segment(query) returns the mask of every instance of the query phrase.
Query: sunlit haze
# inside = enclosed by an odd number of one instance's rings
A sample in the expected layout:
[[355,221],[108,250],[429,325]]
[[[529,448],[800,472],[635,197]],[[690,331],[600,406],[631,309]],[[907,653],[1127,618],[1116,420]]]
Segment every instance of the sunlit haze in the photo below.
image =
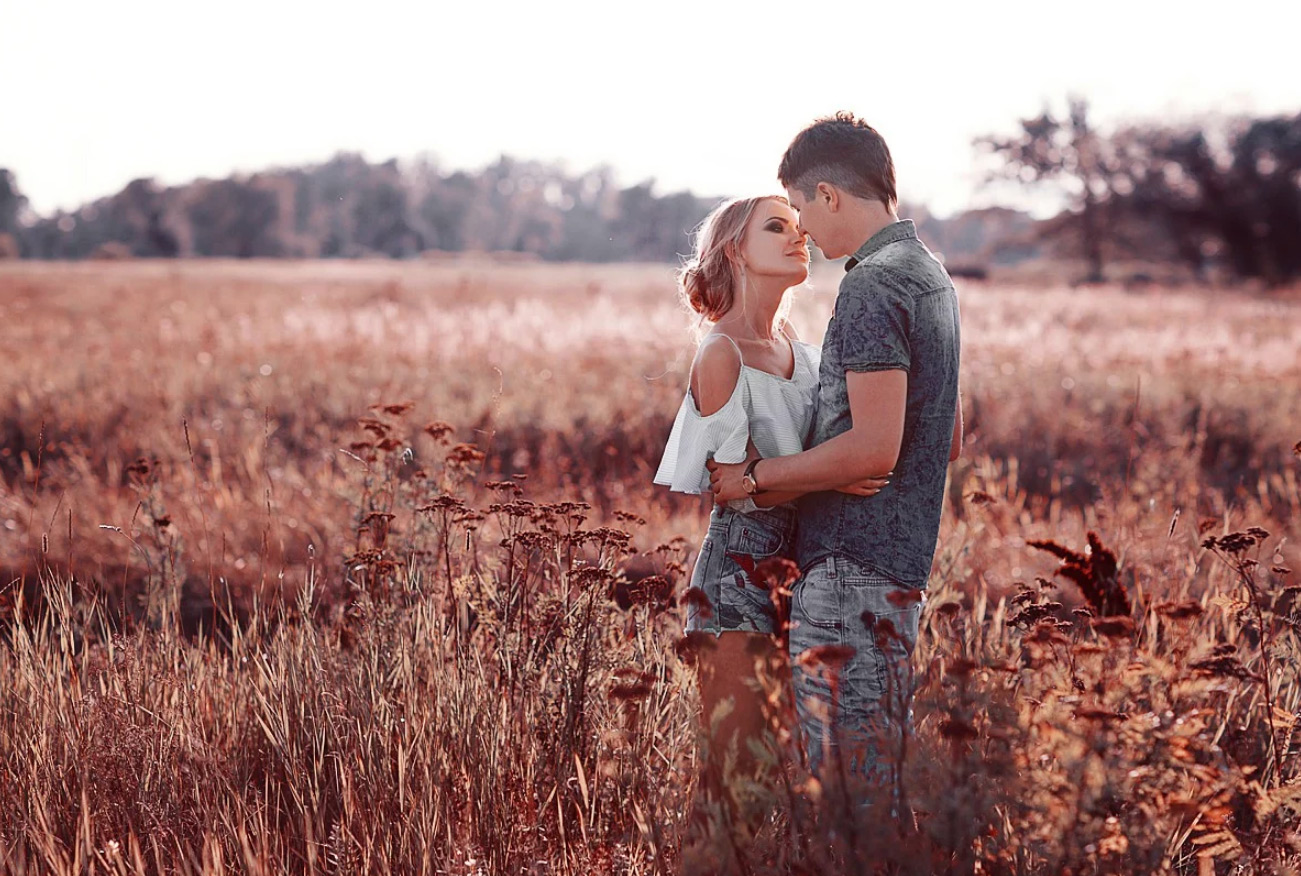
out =
[[1301,3],[1241,3],[1210,16],[1166,4],[1110,2],[1063,8],[1042,4],[904,3],[722,8],[700,2],[461,4],[378,1],[363,5],[233,0],[218,5],[152,1],[43,3],[6,0],[0,32],[0,75],[6,102],[0,118],[0,167],[10,167],[35,210],[46,212],[112,193],[134,178],[152,176],[165,183],[323,160],[339,150],[361,151],[371,161],[433,154],[444,168],[479,168],[501,154],[563,163],[572,171],[607,163],[625,185],[655,177],[660,191],[689,188],[700,194],[722,195],[774,190],[777,160],[790,137],[812,118],[842,108],[857,111],[883,132],[895,152],[902,196],[943,213],[991,200],[995,193],[980,190],[971,138],[1010,127],[1073,92],[1087,97],[1101,126],[1138,118],[1174,119],[1211,112],[1296,112],[1301,106],[1293,40],[1301,27]]

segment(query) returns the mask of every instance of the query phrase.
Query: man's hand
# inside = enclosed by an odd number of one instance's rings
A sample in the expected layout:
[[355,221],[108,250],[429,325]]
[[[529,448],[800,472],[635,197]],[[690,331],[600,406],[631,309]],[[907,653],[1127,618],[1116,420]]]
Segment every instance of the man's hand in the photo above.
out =
[[882,477],[870,477],[860,481],[840,487],[836,491],[848,494],[865,497],[874,496],[888,485],[893,472],[891,472]]
[[710,482],[715,502],[720,505],[735,500],[747,498],[741,482],[745,468],[753,456],[743,462],[734,464],[720,464],[711,459],[705,464],[710,472]]

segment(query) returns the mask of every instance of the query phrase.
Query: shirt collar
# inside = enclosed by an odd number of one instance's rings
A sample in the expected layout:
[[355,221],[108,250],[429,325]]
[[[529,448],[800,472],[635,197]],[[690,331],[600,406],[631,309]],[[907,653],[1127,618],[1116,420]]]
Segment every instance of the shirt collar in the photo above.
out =
[[846,272],[850,271],[866,258],[889,244],[908,239],[917,239],[914,221],[909,219],[895,221],[884,227],[867,240],[845,263]]

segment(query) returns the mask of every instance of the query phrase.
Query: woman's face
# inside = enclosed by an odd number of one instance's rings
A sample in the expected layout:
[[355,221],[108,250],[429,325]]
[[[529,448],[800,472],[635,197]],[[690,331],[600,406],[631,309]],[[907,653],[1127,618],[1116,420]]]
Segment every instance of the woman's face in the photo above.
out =
[[750,275],[780,278],[786,281],[783,289],[797,285],[807,279],[809,268],[809,254],[806,235],[799,229],[798,214],[783,201],[765,199],[756,206],[744,232],[740,248],[741,262]]

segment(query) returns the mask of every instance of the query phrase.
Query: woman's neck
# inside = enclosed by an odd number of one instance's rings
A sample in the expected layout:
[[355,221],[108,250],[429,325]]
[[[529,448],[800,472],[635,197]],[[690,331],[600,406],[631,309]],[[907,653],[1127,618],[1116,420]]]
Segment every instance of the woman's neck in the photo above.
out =
[[717,321],[716,326],[724,329],[735,338],[775,341],[778,335],[774,325],[777,310],[780,306],[785,288],[774,288],[782,283],[779,278],[762,278],[746,277],[745,293],[724,316]]

